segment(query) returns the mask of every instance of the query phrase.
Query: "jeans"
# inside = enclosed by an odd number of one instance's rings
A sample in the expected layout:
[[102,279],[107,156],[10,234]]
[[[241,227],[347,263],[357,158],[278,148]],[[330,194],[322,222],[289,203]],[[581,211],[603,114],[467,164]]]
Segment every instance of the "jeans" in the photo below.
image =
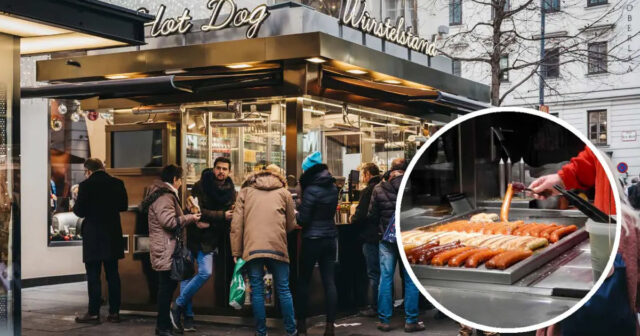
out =
[[[381,273],[378,298],[378,310],[379,320],[383,323],[389,323],[392,316],[393,308],[393,281],[396,265],[399,260],[398,245],[389,243],[383,241],[379,243],[380,261],[380,267]],[[404,274],[404,282],[405,286],[404,299],[404,303],[406,323],[418,323],[418,310],[419,292],[404,268],[405,267],[401,267]]]
[[101,302],[101,271],[103,264],[106,274],[106,279],[108,283],[109,307],[109,313],[114,314],[119,313],[121,300],[121,287],[118,269],[118,259],[113,260],[86,262],[85,265],[88,285],[89,305],[88,314],[94,316],[99,315]]
[[192,305],[192,298],[211,276],[213,269],[213,252],[207,253],[203,253],[202,251],[198,251],[196,260],[198,267],[198,271],[196,275],[190,279],[182,281],[180,285],[180,294],[176,301],[179,306],[184,307],[185,316],[192,317],[194,316]]
[[368,284],[369,290],[369,304],[373,309],[377,309],[378,290],[380,279],[380,266],[379,247],[379,243],[363,243],[363,253],[365,258],[366,264],[367,276],[369,280]]
[[319,264],[321,276],[325,294],[326,310],[326,323],[335,323],[337,302],[337,292],[335,282],[335,274],[336,242],[335,238],[323,238],[313,239],[303,238],[300,265],[300,273],[298,291],[298,303],[297,308],[300,319],[305,319],[307,314],[309,291],[309,285],[316,262]]
[[251,287],[251,302],[256,325],[256,335],[266,335],[267,331],[266,324],[265,299],[264,277],[265,273],[264,270],[265,266],[273,276],[273,285],[279,299],[281,312],[286,331],[288,335],[294,335],[296,332],[295,318],[292,295],[289,286],[289,264],[284,262],[268,258],[258,258],[250,260],[245,266],[248,274]]
[[156,326],[159,331],[169,330],[172,328],[170,317],[170,307],[173,295],[178,283],[170,278],[171,271],[158,271],[158,283],[157,306],[157,321]]

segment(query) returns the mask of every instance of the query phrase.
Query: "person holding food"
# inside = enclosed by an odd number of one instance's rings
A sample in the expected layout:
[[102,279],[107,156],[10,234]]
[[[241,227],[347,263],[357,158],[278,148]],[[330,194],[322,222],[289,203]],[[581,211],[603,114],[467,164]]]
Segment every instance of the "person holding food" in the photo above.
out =
[[203,170],[200,180],[193,185],[191,192],[191,196],[187,199],[192,213],[200,213],[202,217],[195,225],[187,228],[187,246],[195,258],[198,266],[198,271],[193,278],[182,281],[180,285],[180,295],[176,298],[171,310],[171,318],[175,328],[180,329],[182,316],[184,313],[184,331],[196,331],[193,321],[194,315],[192,308],[192,298],[212,275],[214,257],[223,241],[228,235],[229,225],[232,218],[232,207],[236,198],[235,186],[229,175],[231,164],[229,158],[219,157],[214,161],[214,168]]
[[[172,164],[162,168],[160,180],[156,180],[149,188],[140,206],[140,212],[148,215],[150,258],[152,269],[158,274],[157,308],[156,335],[165,336],[173,335],[170,310],[171,300],[177,284],[171,277],[171,272],[173,257],[177,242],[176,234],[183,236],[182,229],[186,226],[190,226],[200,220],[201,214],[184,214],[178,196],[178,190],[182,184],[183,168]],[[177,332],[183,332],[179,328]]]
[[[614,266],[601,286],[590,300],[572,315],[567,318],[558,325],[554,325],[546,329],[538,330],[537,336],[575,336],[608,334],[613,335],[638,335],[638,320],[635,317],[637,310],[636,294],[638,290],[638,265],[639,259],[637,218],[624,196],[624,192],[619,188],[622,203],[621,216],[626,232],[622,232],[618,252]],[[553,186],[557,184],[561,185],[568,189],[584,189],[595,188],[594,206],[609,215],[617,214],[612,188],[603,166],[589,147],[585,146],[585,149],[572,159],[555,174],[546,175],[532,182],[529,188],[533,190],[533,197],[540,199],[545,199],[540,193],[547,190],[556,192]]]

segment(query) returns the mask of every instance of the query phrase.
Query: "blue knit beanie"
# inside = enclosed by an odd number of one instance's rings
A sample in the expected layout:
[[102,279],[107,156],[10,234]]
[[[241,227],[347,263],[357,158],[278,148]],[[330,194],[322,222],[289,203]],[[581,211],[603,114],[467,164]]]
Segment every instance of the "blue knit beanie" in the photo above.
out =
[[316,151],[305,158],[302,164],[302,170],[305,171],[314,166],[322,163],[322,154],[318,151]]

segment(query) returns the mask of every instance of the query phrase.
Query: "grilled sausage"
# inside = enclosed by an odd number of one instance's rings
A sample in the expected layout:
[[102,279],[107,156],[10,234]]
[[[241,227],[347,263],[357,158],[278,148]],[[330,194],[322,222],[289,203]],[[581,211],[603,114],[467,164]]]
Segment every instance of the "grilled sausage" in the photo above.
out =
[[518,228],[511,233],[514,235],[523,236],[525,231],[533,227],[534,223],[529,223],[518,227]]
[[421,264],[428,264],[435,255],[441,252],[442,252],[459,247],[460,247],[460,243],[459,241],[455,241],[448,244],[443,245],[434,247],[427,250],[422,253],[418,259],[418,263]]
[[553,223],[551,226],[546,228],[539,233],[539,237],[543,238],[548,239],[550,238],[550,234],[554,231],[562,227]]
[[546,224],[541,224],[528,231],[529,235],[533,237],[540,237],[541,232],[549,228],[552,225]]
[[552,243],[556,243],[558,241],[563,237],[577,230],[577,226],[575,225],[570,225],[556,230],[551,233],[549,239]]
[[491,269],[495,268],[498,269],[503,270],[520,261],[527,258],[532,255],[532,251],[522,250],[512,250],[501,253],[495,256],[486,262],[486,267]]
[[468,257],[465,263],[465,267],[470,268],[477,268],[481,264],[487,260],[503,252],[504,251],[498,250],[482,250],[475,253]]
[[470,256],[479,252],[480,251],[487,251],[490,249],[484,248],[473,248],[473,249],[460,253],[455,256],[448,261],[448,266],[453,267],[457,267],[463,264]]
[[441,266],[445,265],[448,261],[448,260],[461,253],[469,250],[473,249],[472,247],[462,246],[449,250],[441,252],[434,256],[431,261],[431,264],[437,266]]
[[419,256],[427,250],[434,247],[438,246],[440,244],[436,241],[432,241],[427,243],[406,251],[405,252],[409,261],[409,263],[414,263],[419,260]]
[[508,217],[511,203],[513,195],[513,184],[509,183],[506,191],[501,209],[500,216],[500,220],[504,222],[508,222]]

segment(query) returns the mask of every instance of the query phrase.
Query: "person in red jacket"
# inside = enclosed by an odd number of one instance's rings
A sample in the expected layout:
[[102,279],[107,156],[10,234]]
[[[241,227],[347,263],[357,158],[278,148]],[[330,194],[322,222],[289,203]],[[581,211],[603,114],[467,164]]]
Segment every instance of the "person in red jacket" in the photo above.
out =
[[611,187],[604,168],[600,163],[594,153],[587,146],[576,157],[572,158],[569,163],[565,165],[555,174],[546,175],[539,178],[530,184],[529,188],[533,190],[533,197],[537,199],[545,199],[546,195],[540,195],[547,190],[551,190],[553,195],[559,193],[552,187],[557,184],[563,186],[567,189],[581,189],[585,190],[595,187],[594,205],[604,213],[612,215],[616,214],[615,201]]

